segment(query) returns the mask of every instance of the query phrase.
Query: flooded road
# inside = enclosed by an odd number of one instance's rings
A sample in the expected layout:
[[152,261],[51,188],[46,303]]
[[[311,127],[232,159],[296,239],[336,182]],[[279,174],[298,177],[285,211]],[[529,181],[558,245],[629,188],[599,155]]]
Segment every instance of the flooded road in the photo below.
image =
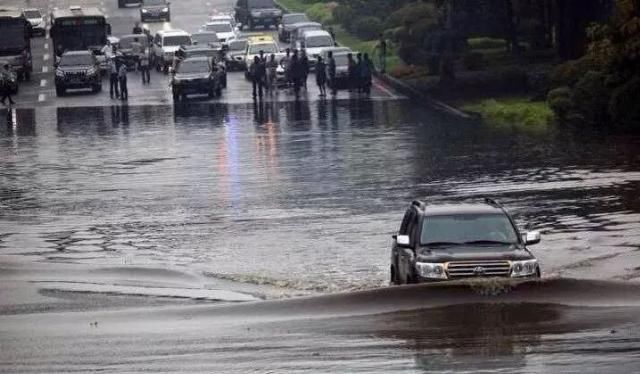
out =
[[[94,370],[180,372],[482,372],[492,373],[583,372],[632,372],[640,363],[640,331],[637,280],[640,276],[640,137],[556,128],[493,127],[475,122],[458,122],[421,109],[408,100],[334,100],[253,104],[193,103],[188,106],[132,106],[17,109],[9,126],[0,127],[0,339],[0,372],[62,372]],[[418,287],[388,287],[390,235],[396,232],[407,204],[416,197],[429,202],[476,201],[486,196],[498,199],[513,212],[519,226],[543,230],[543,243],[531,249],[539,257],[546,281],[539,288],[484,292]],[[579,281],[553,280],[558,276],[577,277]]]
[[175,109],[166,106],[26,109],[17,111],[13,127],[2,128],[0,142],[1,189],[0,242],[1,253],[34,256],[48,262],[105,265],[180,267],[212,277],[312,291],[339,291],[376,287],[387,283],[391,235],[397,231],[405,206],[415,197],[430,202],[473,201],[491,195],[512,211],[521,227],[543,230],[543,243],[532,249],[541,260],[544,275],[567,275],[583,278],[634,279],[640,275],[640,155],[640,137],[551,128],[543,129],[494,128],[477,123],[455,123],[414,107],[409,101],[341,101],[265,103],[254,109],[253,105],[201,104]]

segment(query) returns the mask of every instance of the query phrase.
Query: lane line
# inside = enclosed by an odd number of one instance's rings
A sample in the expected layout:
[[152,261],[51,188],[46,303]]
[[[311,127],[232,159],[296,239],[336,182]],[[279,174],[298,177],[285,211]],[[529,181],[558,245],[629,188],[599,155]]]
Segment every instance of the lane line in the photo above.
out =
[[388,89],[382,85],[376,80],[375,82],[374,80],[374,86],[376,87],[385,93],[390,96],[391,99],[398,99],[398,96],[393,93]]
[[45,87],[47,83],[47,80],[46,79],[42,79],[40,82],[40,86],[43,87]]
[[46,53],[43,55],[43,60],[46,61],[48,60],[50,56],[48,55],[50,54]]
[[41,102],[45,101],[45,95],[41,93],[41,94],[38,95],[38,101]]
[[49,44],[47,43],[44,44],[44,49],[48,49],[49,48]]
[[42,73],[47,73],[48,71],[48,66],[43,66],[42,69]]

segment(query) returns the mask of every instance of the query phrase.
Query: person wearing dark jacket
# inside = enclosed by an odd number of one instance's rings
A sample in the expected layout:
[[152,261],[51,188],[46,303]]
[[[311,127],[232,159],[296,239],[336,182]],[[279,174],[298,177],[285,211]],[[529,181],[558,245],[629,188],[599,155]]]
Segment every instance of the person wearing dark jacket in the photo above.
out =
[[362,92],[366,94],[366,95],[370,95],[372,83],[372,73],[374,68],[373,63],[370,59],[368,53],[364,53],[363,60],[361,66],[359,70],[362,87]]
[[302,73],[301,80],[301,84],[305,89],[306,90],[307,79],[309,74],[310,69],[309,64],[309,60],[305,50],[303,49],[301,52],[300,62],[301,66]]
[[295,50],[291,60],[290,65],[291,75],[293,82],[295,95],[298,97],[300,90],[301,86],[301,82],[303,74],[303,68],[297,53]]
[[250,73],[252,81],[253,91],[252,97],[255,99],[258,95],[261,99],[263,95],[263,90],[265,82],[266,76],[266,68],[265,63],[259,56],[255,56],[254,61],[250,69]]
[[333,52],[329,50],[327,57],[328,57],[327,70],[329,81],[330,87],[333,95],[335,96],[337,92],[337,85],[335,80],[336,78],[336,64],[335,60],[333,56]]
[[316,82],[319,88],[320,92],[320,96],[322,97],[326,96],[326,66],[321,56],[319,56],[316,63],[315,73],[316,77]]
[[356,62],[354,61],[352,53],[348,53],[347,55],[348,63],[348,83],[349,91],[351,91],[355,88],[357,87],[357,71]]

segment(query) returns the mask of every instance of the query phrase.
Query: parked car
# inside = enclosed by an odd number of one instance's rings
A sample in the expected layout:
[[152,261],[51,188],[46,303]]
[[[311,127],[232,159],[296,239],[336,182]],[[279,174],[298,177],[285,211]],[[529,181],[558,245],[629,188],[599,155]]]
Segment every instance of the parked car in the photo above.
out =
[[134,5],[139,6],[142,4],[142,0],[118,0],[118,8],[122,8],[127,7],[130,5]]
[[246,64],[245,59],[246,51],[248,43],[248,39],[236,39],[228,43],[228,44],[224,50],[226,70],[229,71],[235,71],[242,70],[246,69]]
[[254,57],[259,55],[261,50],[265,57],[265,58],[272,54],[275,54],[279,56],[280,51],[278,45],[271,35],[259,35],[255,36],[249,37],[246,49],[245,58],[246,69],[245,76],[249,80],[249,75],[250,68],[254,61]]
[[281,22],[278,26],[278,36],[279,40],[284,42],[288,42],[290,38],[290,34],[294,24],[298,23],[309,22],[309,20],[305,13],[289,13],[283,15]]
[[99,66],[96,57],[89,51],[70,51],[62,54],[59,60],[56,64],[55,79],[56,96],[63,96],[68,88],[90,88],[94,93],[99,92],[102,88],[102,79]]
[[171,30],[160,30],[156,32],[153,42],[153,58],[157,71],[161,71],[168,72],[168,68],[172,65],[175,52],[179,49],[181,45],[190,45],[192,44],[190,35],[186,31],[177,29]]
[[[136,67],[138,63],[139,59],[139,54],[145,51],[148,47],[148,40],[145,35],[137,34],[130,34],[119,37],[119,46],[118,51],[120,52],[123,59],[126,64],[128,69],[132,69]],[[139,43],[139,47],[140,51],[136,52],[133,47],[135,43]]]
[[[13,95],[17,94],[19,90],[18,77],[16,72],[12,70],[10,70],[9,88],[9,92]],[[8,64],[10,63],[6,60],[0,60],[0,67],[5,66],[3,65]]]
[[208,22],[201,27],[199,31],[206,31],[215,32],[218,38],[221,43],[225,43],[236,38],[237,34],[231,23],[226,21],[211,21],[213,22]]
[[236,20],[241,26],[241,28],[247,26],[250,30],[254,30],[256,26],[260,25],[265,27],[276,26],[280,23],[283,13],[282,11],[273,0],[238,0],[235,9],[235,16]]
[[201,31],[191,34],[192,44],[196,45],[200,45],[210,47],[219,50],[222,48],[222,44],[218,38],[217,33],[212,31]]
[[171,84],[174,101],[182,101],[186,99],[188,94],[207,94],[209,97],[220,96],[222,88],[220,72],[216,65],[212,64],[210,59],[206,57],[193,57],[181,61],[174,71]]
[[232,27],[235,29],[237,26],[237,22],[235,18],[232,14],[224,13],[216,13],[212,15],[211,15],[209,19],[210,22],[227,22],[231,23]]
[[42,14],[39,9],[33,8],[23,9],[23,15],[31,25],[32,31],[32,35],[40,35],[44,36],[46,33],[46,22]]
[[304,49],[310,62],[310,66],[313,68],[318,57],[325,48],[329,48],[335,45],[334,41],[329,33],[323,30],[307,30],[298,41],[296,45],[298,49]]
[[171,18],[170,6],[170,2],[167,0],[142,0],[140,11],[140,18],[142,22],[146,22],[150,20],[163,20],[169,22]]
[[292,46],[296,46],[298,41],[306,31],[315,30],[322,30],[323,28],[322,24],[315,22],[304,22],[300,23],[292,24],[291,28],[290,37],[289,41]]
[[520,233],[512,218],[500,204],[488,198],[485,204],[468,204],[428,205],[419,201],[414,201],[407,210],[397,235],[393,235],[393,243],[391,253],[391,282],[395,284],[413,283],[483,277],[534,278],[540,277],[541,271],[537,260],[527,247],[541,242],[539,232]]
[[[327,83],[330,88],[335,90],[341,89],[348,88],[349,83],[348,68],[348,54],[352,52],[355,60],[355,52],[347,51],[340,52],[333,52],[334,60],[336,64],[336,73],[335,78],[330,77],[327,72]],[[325,61],[327,64],[328,62],[326,59]],[[323,59],[325,58],[323,55]]]
[[[179,50],[176,53],[180,60],[183,60],[195,57],[208,57],[213,65],[215,65],[220,72],[220,78],[223,89],[227,87],[227,79],[226,66],[221,57],[221,50],[204,45],[192,45],[188,46],[181,46]],[[176,61],[176,65],[180,63],[180,61]],[[174,70],[177,66],[173,66]]]

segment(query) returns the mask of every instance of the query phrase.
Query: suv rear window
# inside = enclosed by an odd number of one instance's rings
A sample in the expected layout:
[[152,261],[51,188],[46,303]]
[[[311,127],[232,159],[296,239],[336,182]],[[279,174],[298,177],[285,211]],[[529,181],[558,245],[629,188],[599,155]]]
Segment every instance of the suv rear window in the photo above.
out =
[[192,44],[189,36],[181,35],[177,35],[179,36],[168,36],[164,37],[163,42],[163,46],[173,46],[188,45]]
[[470,242],[486,241],[491,242],[499,242],[507,244],[514,244],[518,243],[518,236],[511,222],[506,215],[498,214],[460,214],[456,215],[428,216],[424,218],[421,235],[421,244],[425,245],[437,243],[441,243],[462,244]]
[[249,8],[276,8],[276,6],[273,0],[249,0],[248,3]]

